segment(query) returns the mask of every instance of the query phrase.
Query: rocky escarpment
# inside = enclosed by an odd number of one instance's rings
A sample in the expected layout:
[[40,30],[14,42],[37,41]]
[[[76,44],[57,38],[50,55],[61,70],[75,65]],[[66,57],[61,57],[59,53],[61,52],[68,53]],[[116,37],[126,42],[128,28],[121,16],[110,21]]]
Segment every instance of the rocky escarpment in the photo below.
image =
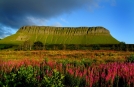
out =
[[23,32],[30,34],[38,34],[36,33],[41,34],[61,34],[76,35],[85,35],[85,34],[89,35],[93,34],[94,35],[98,35],[102,34],[105,35],[109,35],[110,33],[108,30],[103,27],[57,27],[43,26],[24,26],[20,28],[17,33],[25,33]]

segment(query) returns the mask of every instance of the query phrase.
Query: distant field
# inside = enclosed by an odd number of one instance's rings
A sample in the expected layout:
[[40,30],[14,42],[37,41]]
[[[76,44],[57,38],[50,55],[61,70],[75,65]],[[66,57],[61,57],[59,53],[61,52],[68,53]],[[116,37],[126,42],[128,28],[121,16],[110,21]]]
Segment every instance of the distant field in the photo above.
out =
[[32,59],[30,60],[34,59],[41,60],[39,59],[43,60],[46,59],[56,61],[61,61],[66,59],[67,60],[75,61],[76,60],[81,61],[82,59],[93,60],[98,60],[99,62],[114,61],[112,62],[116,61],[114,62],[118,61],[122,61],[120,62],[126,61],[126,58],[133,54],[134,54],[134,52],[130,52],[116,51],[111,51],[99,50],[95,51],[81,50],[74,50],[70,51],[64,50],[65,51],[61,50],[57,50],[53,51],[52,50],[50,51],[1,51],[0,54],[0,60],[13,60],[28,59]]

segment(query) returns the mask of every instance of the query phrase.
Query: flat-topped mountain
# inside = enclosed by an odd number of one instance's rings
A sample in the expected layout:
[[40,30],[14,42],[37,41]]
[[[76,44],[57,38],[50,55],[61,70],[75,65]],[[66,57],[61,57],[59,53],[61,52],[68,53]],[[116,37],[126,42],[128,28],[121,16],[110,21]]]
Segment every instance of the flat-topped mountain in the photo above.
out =
[[111,33],[106,29],[102,27],[53,27],[45,26],[47,27],[41,26],[23,26],[25,27],[21,27],[18,31],[17,33],[19,33],[23,32],[21,33],[25,32],[31,34],[37,34],[35,33],[42,34],[65,34],[80,35],[86,35],[86,34],[88,35],[95,34],[93,35],[97,34],[95,35],[100,34],[106,34],[104,35],[109,34]]
[[43,42],[45,44],[117,44],[120,42],[111,36],[110,31],[103,27],[59,27],[43,26],[24,26],[20,28],[16,33],[1,40],[0,43],[15,43],[17,44],[25,42],[23,41],[28,41],[32,42],[39,41]]

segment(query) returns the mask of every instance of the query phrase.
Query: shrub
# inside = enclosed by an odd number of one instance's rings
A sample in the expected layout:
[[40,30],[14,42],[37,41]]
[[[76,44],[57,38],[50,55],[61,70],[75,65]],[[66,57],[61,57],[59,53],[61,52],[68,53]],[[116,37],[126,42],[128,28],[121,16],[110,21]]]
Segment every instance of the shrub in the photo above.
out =
[[[14,71],[13,69],[12,72],[4,72],[0,71],[0,74],[3,74],[1,75],[0,76],[0,87],[44,87],[45,84],[45,87],[62,87],[64,86],[62,81],[64,78],[64,76],[56,70],[54,69],[55,70],[50,70],[50,73],[48,69],[46,69],[48,70],[44,69],[39,69],[39,67],[28,66],[28,67],[23,66],[21,67],[17,70]],[[48,73],[42,74],[42,73],[45,70],[45,72],[46,72]],[[43,78],[42,76],[43,75]]]
[[64,86],[62,81],[64,78],[65,77],[61,74],[55,69],[54,68],[53,73],[51,77],[46,75],[45,77],[44,75],[43,81],[42,81],[45,86],[48,87],[63,87]]
[[100,45],[96,45],[98,44],[94,45],[93,44],[92,50],[100,50]]
[[0,84],[0,86],[7,87],[17,87],[21,86],[26,87],[32,87],[37,85],[37,81],[36,77],[34,77],[33,67],[31,66],[25,67],[23,66],[19,68],[18,71],[13,71],[10,73],[3,73],[3,79],[1,79]]
[[34,42],[33,47],[34,50],[42,50],[44,45],[43,44],[42,42],[38,41],[36,42]]
[[126,51],[126,43],[125,42],[121,42],[119,43],[120,51]]
[[130,57],[128,57],[127,62],[129,62],[134,63],[134,55],[130,55]]
[[86,67],[90,66],[93,62],[92,60],[88,59],[84,60],[86,59],[82,59],[81,63]]
[[86,85],[86,80],[84,78],[78,77],[73,76],[67,73],[65,76],[64,80],[64,84],[68,87],[85,87]]

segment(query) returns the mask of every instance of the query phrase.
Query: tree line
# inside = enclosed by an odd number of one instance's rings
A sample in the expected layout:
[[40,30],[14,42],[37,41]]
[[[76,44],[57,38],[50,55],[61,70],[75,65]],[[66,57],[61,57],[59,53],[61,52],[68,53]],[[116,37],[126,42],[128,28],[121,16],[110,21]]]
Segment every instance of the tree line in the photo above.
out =
[[108,50],[123,51],[134,51],[134,44],[126,44],[125,42],[121,42],[118,44],[89,44],[91,45],[87,44],[44,44],[40,41],[35,41],[37,42],[32,43],[29,41],[24,41],[21,45],[5,44],[0,44],[0,50],[9,49],[13,48],[11,49],[16,50],[21,50],[25,51],[32,50]]
[[118,44],[90,44],[92,45],[84,44],[44,44],[40,41],[37,41],[32,44],[32,43],[29,42],[31,41],[25,41],[22,45],[18,46],[16,50],[26,50],[24,51],[29,50],[108,50],[123,51],[134,51],[134,44],[126,44],[125,42],[121,42]]

